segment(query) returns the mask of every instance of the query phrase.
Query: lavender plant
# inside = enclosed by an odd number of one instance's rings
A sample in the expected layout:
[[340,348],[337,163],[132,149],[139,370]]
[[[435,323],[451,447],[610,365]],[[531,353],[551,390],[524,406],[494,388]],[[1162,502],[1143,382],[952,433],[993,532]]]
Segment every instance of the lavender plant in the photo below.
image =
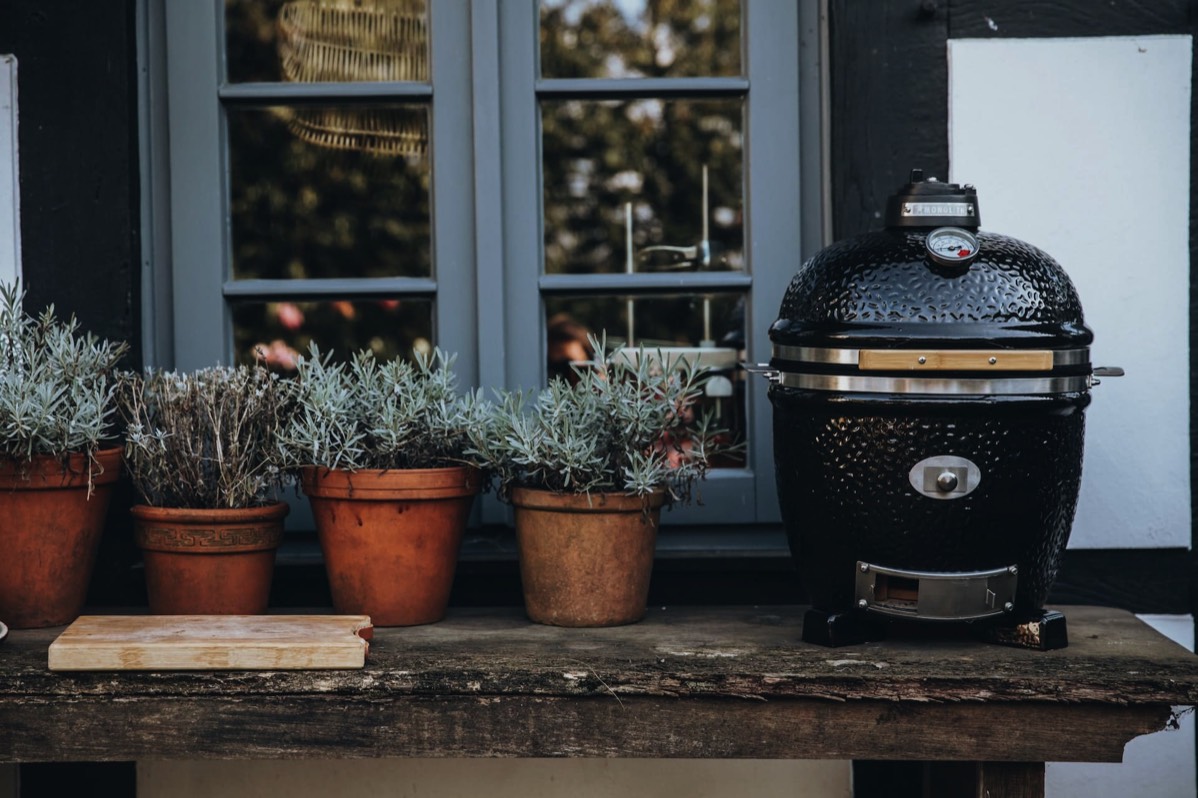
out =
[[606,356],[605,340],[591,338],[594,359],[576,370],[577,382],[556,379],[529,404],[529,394],[501,391],[491,428],[473,436],[474,453],[497,480],[501,499],[517,486],[560,492],[625,492],[641,496],[664,489],[672,501],[690,500],[695,483],[706,476],[710,459],[737,447],[721,442],[723,430],[714,429],[709,415],[694,413],[695,402],[702,396],[709,373],[684,360],[663,371],[661,357],[623,358],[619,349]]
[[92,463],[103,441],[111,438],[114,412],[114,376],[117,364],[127,350],[127,344],[106,341],[82,332],[76,319],[58,320],[51,305],[35,318],[23,311],[24,293],[17,284],[0,284],[0,458],[26,463],[39,454],[65,459],[73,453],[86,453]]
[[477,391],[459,394],[451,356],[437,349],[431,356],[416,352],[414,362],[398,359],[380,363],[368,349],[358,353],[349,363],[335,362],[313,344],[309,357],[300,358],[297,377],[298,397],[297,411],[281,434],[280,443],[285,460],[292,467],[311,465],[333,469],[405,469],[447,467],[472,462],[466,455],[472,431],[485,430],[491,417],[490,406]]
[[215,367],[187,373],[148,370],[143,374],[123,373],[119,393],[121,410],[126,422],[126,464],[135,486],[146,504],[157,507],[218,509],[261,506],[276,500],[283,473],[279,463],[276,438],[291,409],[294,387],[261,367]]

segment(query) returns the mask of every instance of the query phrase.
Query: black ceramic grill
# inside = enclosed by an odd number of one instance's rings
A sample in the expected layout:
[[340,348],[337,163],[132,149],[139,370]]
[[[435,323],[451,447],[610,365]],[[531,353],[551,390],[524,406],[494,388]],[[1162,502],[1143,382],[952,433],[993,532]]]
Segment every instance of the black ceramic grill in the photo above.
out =
[[812,601],[803,639],[833,645],[869,639],[884,633],[886,620],[970,621],[996,639],[1053,648],[1065,645],[1064,618],[1042,611],[1070,531],[1081,477],[1085,410],[1096,374],[1118,372],[1090,367],[1091,338],[1076,290],[1060,266],[1038,248],[1006,236],[980,231],[977,196],[973,186],[940,183],[916,171],[888,204],[885,229],[836,243],[806,261],[791,282],[771,329],[770,396],[774,411],[774,445],[781,510],[793,552]]

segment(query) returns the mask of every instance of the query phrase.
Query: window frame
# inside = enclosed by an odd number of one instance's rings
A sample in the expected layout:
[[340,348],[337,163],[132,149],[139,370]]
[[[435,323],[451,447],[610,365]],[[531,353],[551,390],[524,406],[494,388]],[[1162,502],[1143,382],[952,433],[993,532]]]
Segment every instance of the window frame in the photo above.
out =
[[[161,25],[169,111],[146,115],[151,155],[164,165],[142,182],[158,196],[142,200],[152,209],[150,231],[159,258],[147,266],[143,311],[149,364],[190,370],[232,358],[230,299],[351,298],[378,294],[432,300],[436,344],[459,355],[457,368],[464,385],[530,387],[544,384],[546,340],[543,297],[660,290],[662,274],[554,275],[543,272],[543,203],[539,101],[544,98],[741,98],[745,103],[744,187],[746,271],[670,277],[673,290],[712,287],[746,293],[746,352],[750,361],[769,358],[768,329],[787,284],[803,257],[823,244],[822,73],[822,5],[742,0],[742,77],[650,79],[547,79],[539,77],[538,4],[535,0],[429,2],[431,76],[428,83],[330,84],[228,83],[224,77],[224,3],[141,1],[148,21]],[[432,277],[242,282],[231,280],[226,109],[282,102],[347,99],[424,102],[430,107]],[[662,518],[669,525],[777,525],[779,517],[773,473],[772,418],[765,380],[750,378],[745,389],[749,460],[745,469],[720,469],[701,487],[702,506],[676,508]],[[492,504],[483,510],[484,523],[502,523],[507,516]],[[817,172],[803,182],[802,170]]]
[[[383,296],[433,301],[433,332],[440,347],[459,353],[458,368],[467,376],[477,372],[474,356],[478,330],[473,311],[478,299],[473,278],[473,223],[462,224],[462,209],[472,208],[472,134],[459,121],[470,116],[470,64],[457,56],[469,34],[469,11],[460,3],[430,4],[430,82],[329,83],[229,83],[225,76],[224,2],[207,3],[167,3],[165,7],[168,62],[171,195],[174,365],[179,369],[193,369],[232,359],[230,300],[355,298]],[[348,100],[427,103],[430,115],[431,226],[432,274],[426,278],[348,278],[329,280],[233,280],[228,202],[230,177],[226,117],[229,109],[283,104]]]

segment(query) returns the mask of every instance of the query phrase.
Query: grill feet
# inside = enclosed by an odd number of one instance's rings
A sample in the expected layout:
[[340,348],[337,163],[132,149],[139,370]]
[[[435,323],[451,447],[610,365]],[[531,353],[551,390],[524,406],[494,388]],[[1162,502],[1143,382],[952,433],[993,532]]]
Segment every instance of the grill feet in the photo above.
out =
[[804,614],[802,641],[829,647],[836,647],[883,640],[887,635],[887,625],[885,621],[875,620],[855,611],[830,613],[812,608]]
[[979,638],[987,642],[1044,651],[1064,648],[1068,646],[1067,628],[1065,616],[1056,610],[1041,610],[1021,620],[1012,619],[996,624],[988,624],[978,628]]
[[958,622],[914,623],[889,622],[855,610],[832,612],[811,608],[805,613],[802,634],[803,642],[830,647],[837,647],[885,640],[892,629],[898,631],[897,635],[918,638],[943,637],[961,637],[963,631],[968,636],[985,642],[1044,651],[1067,647],[1068,641],[1065,615],[1057,611],[1043,609],[1021,618],[1004,618],[996,622],[962,623]]

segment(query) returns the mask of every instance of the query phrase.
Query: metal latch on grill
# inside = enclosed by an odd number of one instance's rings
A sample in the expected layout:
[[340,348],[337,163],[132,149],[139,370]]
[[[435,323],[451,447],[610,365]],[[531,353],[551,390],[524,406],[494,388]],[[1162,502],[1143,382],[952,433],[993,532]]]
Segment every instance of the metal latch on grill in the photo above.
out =
[[855,585],[855,602],[859,609],[897,617],[927,620],[975,620],[1013,612],[1017,583],[1017,567],[1013,565],[995,570],[971,572],[927,572],[896,569],[858,561]]

